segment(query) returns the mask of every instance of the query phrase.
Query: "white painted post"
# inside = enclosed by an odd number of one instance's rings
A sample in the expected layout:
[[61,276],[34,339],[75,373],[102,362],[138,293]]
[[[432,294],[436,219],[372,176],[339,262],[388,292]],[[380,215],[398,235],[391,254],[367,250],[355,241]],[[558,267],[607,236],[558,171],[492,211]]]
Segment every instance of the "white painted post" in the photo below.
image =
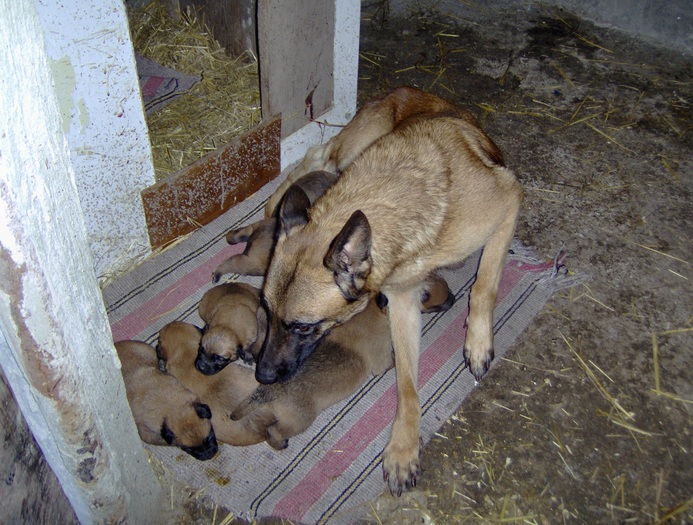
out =
[[116,273],[136,259],[149,254],[151,250],[140,192],[155,183],[151,150],[125,5],[122,0],[85,0],[62,2],[51,0],[34,0],[43,32],[47,54],[55,82],[62,129],[66,136],[91,250],[97,275]]
[[0,333],[0,362],[28,425],[82,523],[159,523],[167,521],[162,490],[149,466],[128,406],[106,315],[95,276],[68,147],[34,0],[0,0]]

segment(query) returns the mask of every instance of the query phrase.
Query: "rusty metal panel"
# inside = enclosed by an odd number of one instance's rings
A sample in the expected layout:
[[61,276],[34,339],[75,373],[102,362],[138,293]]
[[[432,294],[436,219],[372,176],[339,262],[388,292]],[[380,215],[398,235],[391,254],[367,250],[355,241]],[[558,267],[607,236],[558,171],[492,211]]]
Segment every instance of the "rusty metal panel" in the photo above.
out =
[[276,116],[263,122],[247,133],[223,147],[207,155],[193,164],[142,191],[142,197],[152,248],[157,248],[180,236],[196,229],[195,223],[207,224],[237,203],[247,198],[280,173],[280,152],[281,116]]
[[322,0],[258,0],[258,43],[260,62],[260,81],[263,115],[282,113],[282,137],[286,137],[302,127],[312,119],[317,118],[331,108],[334,96],[334,74],[335,2]]

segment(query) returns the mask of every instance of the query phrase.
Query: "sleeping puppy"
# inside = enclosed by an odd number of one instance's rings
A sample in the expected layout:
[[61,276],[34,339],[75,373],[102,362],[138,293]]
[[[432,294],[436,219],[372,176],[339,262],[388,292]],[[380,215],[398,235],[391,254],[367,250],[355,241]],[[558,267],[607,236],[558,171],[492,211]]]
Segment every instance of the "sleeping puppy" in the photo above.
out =
[[178,447],[198,460],[209,460],[217,453],[218,446],[211,420],[211,413],[208,406],[200,402],[197,396],[180,384],[175,378],[159,371],[155,349],[145,343],[136,341],[121,341],[114,344],[121,362],[121,370],[125,385],[127,398],[131,408],[140,437],[144,442],[156,445],[170,445]]
[[[271,217],[229,232],[226,236],[227,242],[232,245],[245,242],[246,246],[243,253],[231,257],[220,264],[213,273],[213,282],[218,282],[221,276],[230,273],[263,276],[269,264],[271,249],[273,244],[276,221],[273,215]],[[336,174],[324,171],[317,171],[306,174],[293,184],[300,187],[306,194],[311,204],[331,186],[337,178]]]
[[204,293],[199,306],[199,315],[206,324],[200,344],[195,366],[202,374],[211,375],[222,369],[229,363],[239,358],[252,362],[252,355],[258,353],[263,341],[266,325],[266,318],[264,310],[258,308],[259,290],[245,283],[233,282],[216,286]]
[[337,328],[324,338],[310,357],[288,381],[267,385],[259,385],[255,391],[232,412],[231,419],[255,425],[257,421],[264,422],[275,421],[266,428],[266,440],[275,449],[287,448],[289,438],[305,431],[322,411],[353,394],[370,376],[382,374],[394,365],[387,317],[373,299],[366,309],[347,323]]
[[214,375],[204,375],[195,367],[195,363],[202,335],[201,331],[195,325],[175,320],[163,327],[159,334],[159,342],[156,348],[160,368],[175,377],[181,384],[189,389],[208,405],[212,412],[212,422],[218,441],[237,446],[250,445],[264,441],[266,435],[265,430],[268,425],[275,422],[273,416],[263,422],[260,417],[239,421],[230,420],[230,414],[243,400],[251,395],[258,385],[254,377],[254,369],[238,366],[228,366]]

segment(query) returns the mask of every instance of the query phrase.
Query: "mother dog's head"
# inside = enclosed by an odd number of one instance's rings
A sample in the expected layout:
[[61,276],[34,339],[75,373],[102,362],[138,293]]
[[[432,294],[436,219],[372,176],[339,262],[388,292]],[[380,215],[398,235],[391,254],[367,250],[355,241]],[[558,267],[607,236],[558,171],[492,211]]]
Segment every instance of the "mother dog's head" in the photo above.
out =
[[[291,187],[280,206],[274,251],[265,280],[262,302],[268,316],[268,332],[256,367],[256,378],[260,383],[268,384],[291,377],[302,363],[314,350],[319,342],[332,328],[345,322],[366,307],[372,293],[365,285],[371,270],[371,230],[365,215],[360,211],[355,211],[345,224],[330,224],[328,216],[319,224],[309,220],[308,209],[311,203],[301,188]],[[335,237],[334,232],[341,227],[341,231]]]

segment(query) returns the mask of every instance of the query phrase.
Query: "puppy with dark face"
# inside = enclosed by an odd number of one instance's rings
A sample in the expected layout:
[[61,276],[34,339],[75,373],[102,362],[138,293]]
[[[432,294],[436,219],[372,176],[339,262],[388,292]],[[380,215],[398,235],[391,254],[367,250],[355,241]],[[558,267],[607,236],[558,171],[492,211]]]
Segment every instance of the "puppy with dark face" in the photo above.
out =
[[209,460],[217,453],[218,446],[211,420],[212,415],[208,406],[202,403],[196,395],[181,385],[175,378],[160,371],[155,349],[145,343],[136,341],[119,341],[114,344],[122,365],[121,369],[128,399],[140,437],[144,442],[156,445],[169,445],[178,447],[198,460]]
[[216,286],[204,293],[199,306],[199,315],[206,324],[200,344],[195,366],[202,374],[211,375],[223,369],[227,364],[240,358],[247,361],[252,361],[254,355],[258,354],[263,342],[266,323],[265,313],[258,308],[259,290],[245,283],[234,282]]
[[364,310],[347,323],[336,328],[320,342],[314,352],[290,379],[286,381],[267,385],[259,385],[255,392],[238,406],[231,414],[231,418],[240,421],[275,421],[266,428],[267,441],[275,449],[287,448],[289,438],[305,431],[322,411],[352,394],[372,375],[380,375],[394,365],[387,317],[374,299]]
[[175,321],[163,327],[159,334],[159,342],[156,349],[159,360],[159,367],[176,378],[181,384],[193,392],[212,409],[212,422],[218,441],[239,447],[266,441],[266,428],[275,421],[271,414],[266,421],[258,417],[241,421],[230,420],[230,413],[244,400],[252,395],[258,385],[252,369],[240,366],[228,366],[213,375],[204,375],[194,366],[202,336],[201,331],[194,325],[183,322]]
[[[271,218],[265,219],[236,230],[230,231],[226,236],[227,242],[232,245],[245,242],[246,246],[243,253],[231,257],[220,264],[216,269],[213,275],[213,282],[217,283],[222,275],[232,273],[263,276],[269,263],[276,225],[275,212]],[[311,203],[324,193],[334,182],[338,178],[336,174],[323,171],[317,171],[306,174],[293,184],[302,189]]]

